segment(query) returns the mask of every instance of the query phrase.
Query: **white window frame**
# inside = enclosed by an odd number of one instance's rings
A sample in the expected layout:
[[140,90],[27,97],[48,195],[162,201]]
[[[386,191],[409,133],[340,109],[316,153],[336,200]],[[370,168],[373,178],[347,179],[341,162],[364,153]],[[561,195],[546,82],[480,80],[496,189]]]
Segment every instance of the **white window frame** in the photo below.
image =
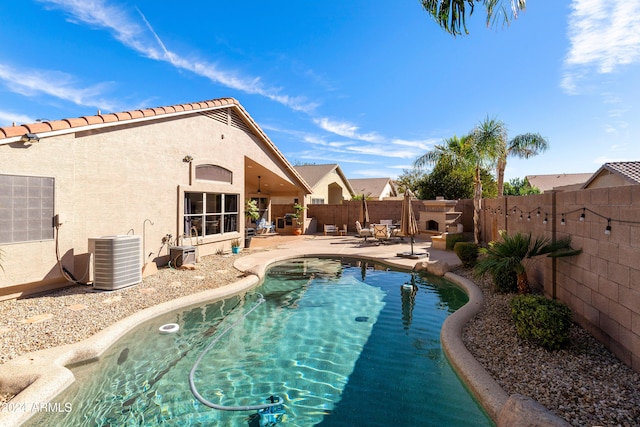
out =
[[[238,233],[240,230],[240,224],[239,220],[240,214],[240,194],[236,193],[229,193],[198,191],[190,190],[192,191],[184,191],[183,221],[184,233],[189,236],[196,237],[192,233],[192,227],[196,227],[197,233],[199,237],[205,237],[221,236],[227,233]],[[201,195],[201,209],[195,209],[199,212],[187,213],[193,207],[190,201],[189,195]],[[220,207],[218,211],[214,208],[207,206],[207,202],[212,196],[216,197],[220,196]],[[236,203],[235,210],[227,210],[227,206],[226,199],[231,196],[236,198]],[[210,232],[213,230],[217,232]]]

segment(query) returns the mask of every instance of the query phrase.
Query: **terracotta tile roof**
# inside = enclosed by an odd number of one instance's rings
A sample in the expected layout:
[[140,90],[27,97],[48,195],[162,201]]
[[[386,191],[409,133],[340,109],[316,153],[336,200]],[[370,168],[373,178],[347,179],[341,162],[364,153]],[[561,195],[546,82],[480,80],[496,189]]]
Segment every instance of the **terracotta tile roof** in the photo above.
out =
[[2,139],[18,138],[28,133],[42,134],[46,137],[48,132],[54,132],[65,133],[65,131],[74,132],[74,128],[80,128],[93,125],[110,125],[137,119],[141,119],[149,117],[161,117],[168,114],[185,113],[225,106],[232,106],[241,112],[248,124],[248,129],[262,139],[269,148],[284,164],[309,195],[312,191],[308,184],[289,162],[238,101],[233,98],[220,98],[211,100],[168,106],[118,112],[73,118],[4,127],[0,127],[0,144],[9,142]]
[[201,109],[212,108],[217,106],[232,105],[238,106],[249,117],[246,112],[234,98],[221,98],[218,99],[171,106],[159,107],[121,112],[102,114],[57,120],[18,125],[14,126],[0,127],[0,140],[7,138],[19,137],[27,133],[39,133],[64,130],[91,125],[107,123],[112,123],[146,117],[160,116],[173,113],[185,111],[192,111]]

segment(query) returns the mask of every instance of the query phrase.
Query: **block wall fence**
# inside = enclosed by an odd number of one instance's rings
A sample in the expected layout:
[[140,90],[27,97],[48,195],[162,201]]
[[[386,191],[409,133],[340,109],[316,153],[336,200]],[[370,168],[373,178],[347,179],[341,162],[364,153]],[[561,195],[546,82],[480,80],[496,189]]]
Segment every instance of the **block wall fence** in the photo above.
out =
[[635,185],[525,196],[483,200],[483,207],[481,215],[482,237],[484,243],[497,238],[498,230],[505,230],[510,234],[518,232],[530,233],[534,236],[542,235],[551,239],[571,236],[573,247],[584,251],[578,256],[553,259],[541,258],[532,265],[528,272],[530,280],[544,290],[546,296],[557,299],[567,304],[572,310],[576,321],[599,340],[621,360],[633,368],[636,372],[640,372],[640,185]]
[[[567,304],[574,312],[574,320],[598,339],[623,362],[640,372],[640,185],[625,186],[492,199],[484,199],[480,217],[481,238],[484,243],[497,239],[499,230],[506,230],[509,234],[519,232],[555,239],[571,236],[573,248],[580,248],[584,251],[578,256],[553,259],[544,257],[534,260],[528,268],[528,274],[531,285],[543,291],[546,296],[557,299]],[[322,230],[324,224],[347,225],[349,232],[355,232],[355,223],[360,214],[361,201],[347,201],[340,205],[309,205],[307,215],[316,219],[318,232]],[[371,222],[378,222],[382,219],[400,219],[401,200],[367,201]],[[462,212],[461,220],[465,231],[473,230],[473,204],[471,200],[459,200],[456,210]],[[414,215],[419,219],[419,212],[427,210],[426,204],[419,200],[413,200]],[[419,224],[419,229],[424,229],[424,224]],[[610,233],[605,233],[609,225]]]

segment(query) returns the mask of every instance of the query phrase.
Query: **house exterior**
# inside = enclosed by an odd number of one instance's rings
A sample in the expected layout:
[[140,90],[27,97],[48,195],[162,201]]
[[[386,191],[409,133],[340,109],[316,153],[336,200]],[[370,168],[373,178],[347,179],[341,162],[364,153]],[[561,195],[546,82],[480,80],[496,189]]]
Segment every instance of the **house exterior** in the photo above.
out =
[[581,189],[587,189],[635,185],[640,184],[640,161],[629,161],[627,162],[611,162],[603,164],[583,185]]
[[323,164],[321,165],[303,165],[294,167],[297,172],[302,176],[312,189],[312,194],[306,195],[306,204],[340,204],[345,200],[350,200],[355,194],[349,181],[345,176],[338,164]]
[[580,189],[584,184],[592,175],[592,173],[578,173],[568,174],[564,173],[562,174],[532,175],[525,176],[525,178],[531,186],[539,189],[541,193],[550,192],[551,190],[562,191],[572,191]]
[[351,179],[349,180],[356,194],[360,195],[364,194],[367,198],[372,199],[382,200],[386,198],[397,197],[398,195],[393,181],[389,178],[365,178],[361,179]]
[[[0,276],[0,298],[16,297],[68,285],[70,277],[80,282],[90,281],[91,271],[90,239],[106,236],[142,236],[142,265],[153,261],[167,263],[171,246],[194,245],[199,257],[229,249],[233,239],[244,240],[245,230],[244,206],[247,199],[260,197],[266,201],[262,214],[269,218],[269,202],[276,197],[280,203],[303,199],[311,190],[304,180],[240,104],[232,97],[201,102],[6,127],[0,129],[0,261],[4,271]],[[260,187],[270,189],[268,194],[261,194]]]

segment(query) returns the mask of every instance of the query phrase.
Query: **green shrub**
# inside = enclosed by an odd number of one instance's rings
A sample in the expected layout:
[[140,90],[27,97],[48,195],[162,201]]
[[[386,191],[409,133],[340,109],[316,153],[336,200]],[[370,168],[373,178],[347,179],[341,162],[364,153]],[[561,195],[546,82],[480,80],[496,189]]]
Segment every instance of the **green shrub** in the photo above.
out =
[[506,269],[500,269],[492,274],[493,280],[494,290],[499,293],[514,293],[518,291],[517,282],[517,275],[514,270]]
[[562,347],[569,339],[569,331],[571,323],[571,311],[565,304],[537,295],[518,295],[511,300],[511,312],[516,328],[519,337],[538,344],[550,350],[556,350]]
[[462,262],[465,267],[473,267],[476,263],[478,257],[479,251],[479,246],[472,242],[457,242],[454,247],[454,251],[459,258]]
[[446,236],[446,250],[450,251],[454,250],[455,244],[462,241],[467,241],[467,239],[464,234],[460,233],[456,233],[450,234],[448,233]]

